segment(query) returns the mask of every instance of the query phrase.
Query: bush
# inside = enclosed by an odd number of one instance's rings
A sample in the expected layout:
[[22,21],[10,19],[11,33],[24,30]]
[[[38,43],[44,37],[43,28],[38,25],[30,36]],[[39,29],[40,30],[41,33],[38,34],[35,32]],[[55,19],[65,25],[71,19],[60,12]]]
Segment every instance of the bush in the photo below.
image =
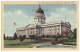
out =
[[26,35],[22,35],[24,36],[20,35],[19,38],[20,41],[22,42],[26,37]]

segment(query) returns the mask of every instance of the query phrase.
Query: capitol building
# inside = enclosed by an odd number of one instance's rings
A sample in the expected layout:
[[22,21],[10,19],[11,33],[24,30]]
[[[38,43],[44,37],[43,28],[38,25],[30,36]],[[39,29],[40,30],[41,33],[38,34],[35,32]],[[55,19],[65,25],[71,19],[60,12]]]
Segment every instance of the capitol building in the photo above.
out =
[[[64,22],[60,21],[62,22],[50,23],[46,23],[45,19],[46,21],[46,18],[43,10],[40,5],[39,8],[36,10],[34,19],[35,23],[26,25],[25,27],[20,28],[16,28],[16,34],[19,36],[24,36],[22,35],[31,36],[31,35],[38,36],[44,36],[42,35],[46,36],[49,35],[47,36],[60,35],[67,36],[71,31],[71,26],[69,22]],[[29,18],[29,20],[30,20],[30,19]],[[53,20],[54,20],[54,19],[53,18]]]

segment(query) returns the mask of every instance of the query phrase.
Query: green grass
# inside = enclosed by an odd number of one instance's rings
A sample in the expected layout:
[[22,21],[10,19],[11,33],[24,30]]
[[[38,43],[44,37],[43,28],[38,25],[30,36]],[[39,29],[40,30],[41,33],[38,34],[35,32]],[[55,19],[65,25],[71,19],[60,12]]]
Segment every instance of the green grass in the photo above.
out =
[[[13,49],[13,47],[18,48],[32,48],[34,46],[31,44],[26,44],[27,41],[28,42],[32,42],[32,40],[30,39],[26,39],[22,42],[19,41],[19,39],[15,40],[4,40],[4,47],[7,47],[5,48],[10,47],[8,48],[12,47]],[[23,44],[24,42],[25,44]]]
[[76,42],[64,42],[65,45],[76,45]]
[[16,44],[18,41],[19,40],[4,40],[4,44]]
[[[32,48],[33,47],[32,43],[33,45],[35,41],[34,41],[30,39],[26,39],[22,42],[21,43],[19,39],[15,40],[4,40],[4,47],[7,48]],[[76,42],[64,42],[65,45],[76,45]]]

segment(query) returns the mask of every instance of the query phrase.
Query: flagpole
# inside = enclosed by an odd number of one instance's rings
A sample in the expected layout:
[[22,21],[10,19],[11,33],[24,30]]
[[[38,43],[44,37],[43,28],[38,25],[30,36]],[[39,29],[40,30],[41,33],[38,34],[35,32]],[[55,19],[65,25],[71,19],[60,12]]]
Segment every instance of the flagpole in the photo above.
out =
[[15,30],[16,32],[16,23],[14,21],[13,24]]

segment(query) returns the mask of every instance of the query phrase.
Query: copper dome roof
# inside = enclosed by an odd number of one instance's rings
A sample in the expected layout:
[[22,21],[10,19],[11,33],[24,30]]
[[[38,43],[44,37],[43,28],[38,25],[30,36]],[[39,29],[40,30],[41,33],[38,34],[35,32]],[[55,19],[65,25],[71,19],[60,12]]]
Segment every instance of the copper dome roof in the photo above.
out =
[[36,11],[36,13],[43,13],[44,14],[43,8],[42,10],[39,4],[39,7]]

